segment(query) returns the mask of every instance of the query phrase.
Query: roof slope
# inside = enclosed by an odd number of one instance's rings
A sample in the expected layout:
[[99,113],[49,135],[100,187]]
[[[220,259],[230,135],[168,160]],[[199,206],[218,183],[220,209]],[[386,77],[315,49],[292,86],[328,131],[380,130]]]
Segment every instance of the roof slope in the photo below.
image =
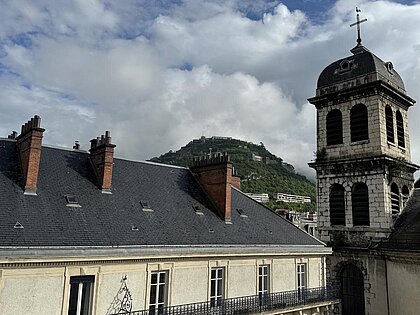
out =
[[384,242],[379,247],[383,249],[402,250],[420,250],[420,189],[416,188],[408,201],[406,206],[403,212],[400,216],[395,223],[394,228],[395,229],[388,239],[388,241]]
[[[215,245],[219,244],[234,245],[268,244],[279,245],[316,245],[323,246],[323,244],[263,206],[236,190],[232,189],[232,224],[228,225],[216,215],[216,211],[188,169],[144,162],[137,162],[120,159],[114,159],[112,194],[104,194],[97,188],[95,177],[86,152],[76,151],[47,147],[42,148],[37,196],[24,195],[20,184],[20,174],[15,142],[8,140],[0,140],[0,246],[118,246],[141,245]],[[66,194],[76,195],[81,207],[67,207]],[[154,212],[143,212],[140,200],[147,200]],[[192,205],[198,205],[202,208],[204,215],[197,215],[193,209]],[[240,217],[237,208],[242,208],[249,217]],[[14,228],[18,221],[24,228]]]

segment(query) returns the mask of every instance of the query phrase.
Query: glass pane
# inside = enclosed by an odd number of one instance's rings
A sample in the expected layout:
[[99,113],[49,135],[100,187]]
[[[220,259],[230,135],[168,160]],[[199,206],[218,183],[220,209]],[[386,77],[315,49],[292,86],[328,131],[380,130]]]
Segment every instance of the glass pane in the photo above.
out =
[[264,291],[267,292],[268,290],[268,286],[269,288],[268,283],[268,276],[265,276],[264,279]]
[[158,303],[164,303],[165,295],[165,284],[161,284],[160,286],[159,284],[159,290]]
[[159,275],[159,282],[161,283],[165,283],[166,272],[165,274],[165,272],[161,272]]
[[211,279],[215,279],[216,277],[216,271],[217,270],[213,269],[211,271]]
[[217,295],[221,297],[223,296],[223,282],[221,279],[217,281]]
[[223,270],[221,269],[219,269],[217,270],[218,274],[218,278],[222,278],[223,274]]
[[155,273],[152,273],[151,280],[151,284],[156,284],[157,282],[157,276],[159,276]]
[[152,285],[151,288],[150,295],[150,299],[149,303],[151,304],[155,304],[156,302],[156,296],[157,286],[156,285]]
[[69,305],[68,315],[76,315],[77,308],[78,290],[79,284],[77,283],[73,283],[75,284],[71,284],[70,288],[70,292]]
[[89,315],[90,313],[90,304],[91,290],[92,284],[87,282],[86,282],[84,283],[83,284],[82,296],[81,311],[81,315]]
[[211,280],[211,290],[210,294],[212,298],[213,297],[215,296],[215,286],[216,288],[215,284],[215,280]]

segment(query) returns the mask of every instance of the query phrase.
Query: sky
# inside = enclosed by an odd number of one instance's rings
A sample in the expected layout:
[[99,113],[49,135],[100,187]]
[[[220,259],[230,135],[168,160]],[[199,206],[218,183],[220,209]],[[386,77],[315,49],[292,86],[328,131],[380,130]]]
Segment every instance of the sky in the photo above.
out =
[[[266,148],[295,166],[298,172],[313,178],[315,173],[306,164],[313,160],[316,149],[316,110],[306,99],[315,95],[316,81],[321,71],[333,61],[351,55],[349,50],[356,45],[356,30],[348,26],[355,21],[355,6],[360,7],[367,22],[362,25],[362,43],[383,60],[392,62],[404,81],[409,96],[420,101],[420,15],[420,1],[318,0],[131,0],[119,1],[79,0],[73,1],[13,0],[0,0],[0,137],[5,137],[35,114],[40,114],[45,131],[43,143],[71,148],[77,139],[85,150],[89,149],[89,141],[110,129],[117,157],[144,160],[181,147],[193,139],[202,136],[227,136],[257,143],[263,142]],[[420,164],[420,104],[409,110],[412,161]]]

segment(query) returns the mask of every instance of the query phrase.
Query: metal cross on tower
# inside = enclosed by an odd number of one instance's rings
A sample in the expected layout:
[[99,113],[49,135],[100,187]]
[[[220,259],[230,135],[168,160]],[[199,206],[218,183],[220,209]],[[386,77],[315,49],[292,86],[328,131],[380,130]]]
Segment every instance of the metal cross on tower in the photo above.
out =
[[360,24],[367,21],[367,19],[360,20],[360,18],[359,14],[361,11],[360,9],[356,7],[357,18],[357,22],[354,23],[349,26],[351,27],[357,25],[357,34],[358,32],[357,44],[358,46],[361,45],[362,39],[361,41],[360,28]]

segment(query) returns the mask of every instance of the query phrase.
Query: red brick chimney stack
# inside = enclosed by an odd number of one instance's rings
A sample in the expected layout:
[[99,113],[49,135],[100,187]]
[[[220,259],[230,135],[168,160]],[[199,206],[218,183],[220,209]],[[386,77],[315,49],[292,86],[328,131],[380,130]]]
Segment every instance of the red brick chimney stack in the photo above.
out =
[[111,143],[110,131],[106,131],[104,135],[95,139],[90,140],[91,145],[90,152],[90,159],[94,168],[97,178],[99,186],[103,193],[111,193],[112,180],[114,148],[117,146]]
[[40,127],[41,119],[37,114],[33,118],[22,126],[20,135],[16,137],[16,132],[14,132],[7,138],[12,139],[16,139],[16,143],[23,177],[24,194],[32,195],[36,195],[40,160],[41,154],[42,141],[44,129]]
[[232,176],[233,178],[233,166],[229,159],[227,153],[221,154],[217,154],[206,155],[202,157],[194,158],[193,166],[190,169],[217,209],[221,217],[224,219],[226,223],[231,223],[231,187],[233,183]]
[[240,177],[235,168],[233,166],[232,181],[232,186],[239,190],[241,190],[241,184]]

